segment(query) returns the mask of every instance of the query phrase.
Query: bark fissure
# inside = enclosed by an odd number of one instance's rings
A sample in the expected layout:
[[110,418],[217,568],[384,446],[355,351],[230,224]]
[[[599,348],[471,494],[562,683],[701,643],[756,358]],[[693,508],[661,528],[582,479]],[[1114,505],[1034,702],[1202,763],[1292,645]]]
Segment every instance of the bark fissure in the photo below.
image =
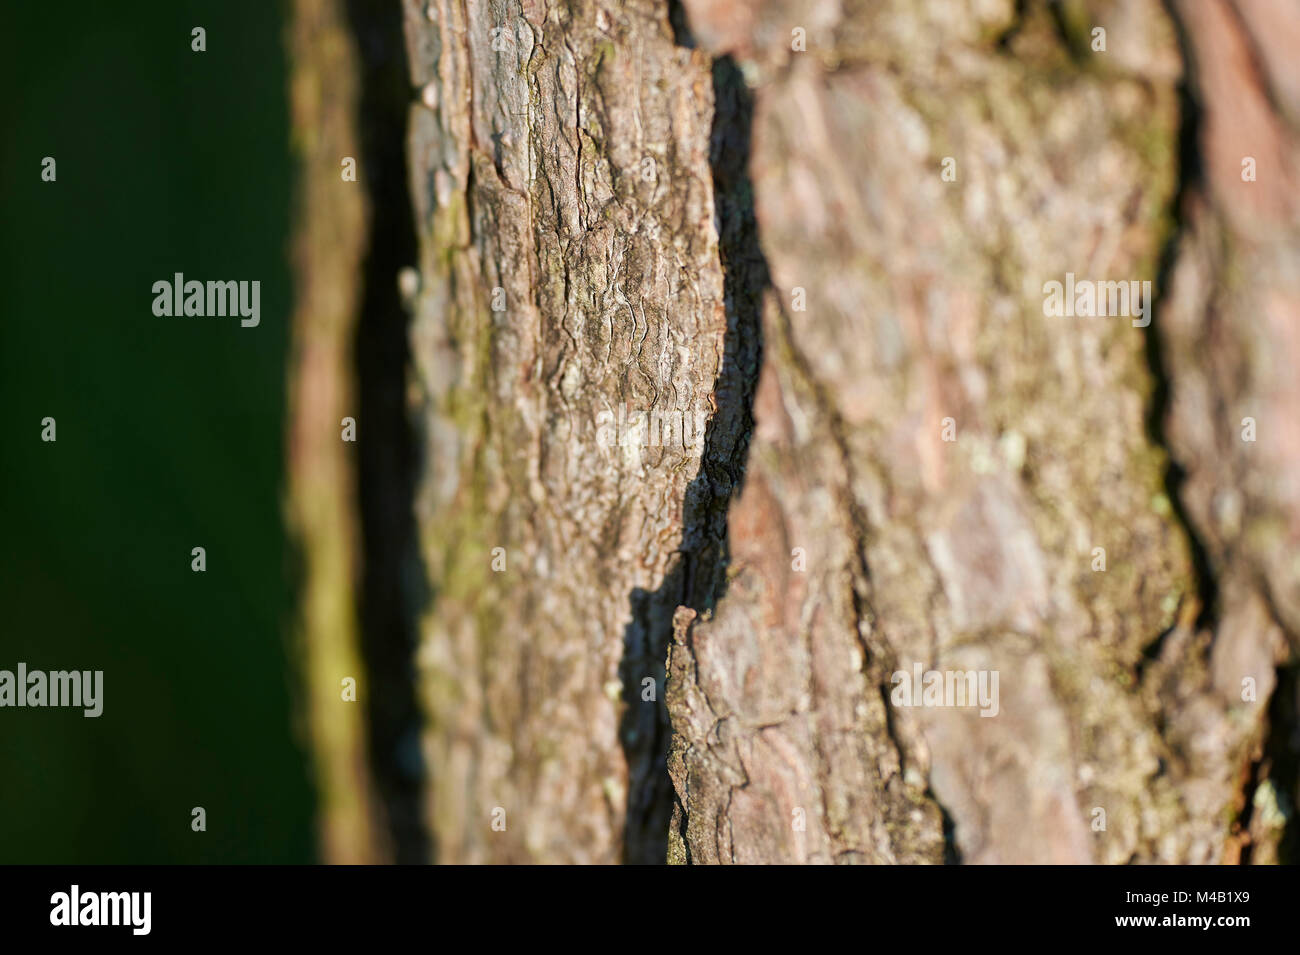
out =
[[361,649],[367,672],[361,696],[367,711],[372,770],[380,793],[396,862],[427,862],[432,852],[424,819],[425,766],[420,742],[423,724],[416,694],[416,620],[425,601],[426,574],[415,546],[414,502],[417,456],[406,399],[406,377],[409,361],[406,308],[399,295],[398,272],[416,261],[416,239],[412,221],[406,157],[408,85],[400,12],[388,4],[366,0],[347,0],[347,13],[360,55],[361,178],[370,202],[369,244],[362,267],[361,296],[354,349],[358,387],[357,428],[359,514],[362,546],[360,587]]
[[[719,376],[713,387],[713,411],[706,428],[699,474],[687,487],[682,506],[682,534],[678,563],[655,595],[633,594],[633,628],[643,634],[645,656],[629,660],[628,672],[639,672],[645,660],[664,661],[656,679],[662,685],[671,679],[671,647],[681,647],[690,657],[691,670],[698,671],[691,634],[698,615],[709,615],[726,593],[726,573],[730,552],[727,536],[727,514],[732,498],[741,491],[752,417],[753,394],[762,347],[758,308],[768,280],[748,200],[748,174],[750,107],[734,64],[722,58],[712,64],[713,115],[710,139],[710,166],[726,322]],[[638,748],[631,727],[645,720],[634,717],[637,700],[629,699],[624,736],[630,766],[648,765],[648,781],[640,793],[630,791],[625,856],[629,861],[663,862],[669,853],[668,839],[673,812],[681,812],[681,826],[690,826],[688,782],[669,777],[669,747],[672,736],[666,693],[655,709],[653,742],[648,754]],[[700,697],[710,714],[710,734],[714,733],[721,715],[702,690]],[[674,628],[673,622],[689,611],[691,622]]]

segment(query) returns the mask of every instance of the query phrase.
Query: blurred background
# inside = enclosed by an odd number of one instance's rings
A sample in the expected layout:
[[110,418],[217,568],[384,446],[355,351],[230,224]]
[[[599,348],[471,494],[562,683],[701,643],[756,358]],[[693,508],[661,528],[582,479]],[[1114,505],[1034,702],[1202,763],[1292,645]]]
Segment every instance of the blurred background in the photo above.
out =
[[[104,713],[96,720],[69,709],[6,709],[0,713],[0,862],[309,862],[317,858],[306,735],[297,724],[287,640],[294,575],[283,523],[286,349],[289,338],[291,181],[284,10],[276,3],[201,3],[154,0],[122,6],[90,2],[9,4],[0,34],[0,70],[7,93],[0,101],[0,165],[4,186],[0,249],[5,275],[0,343],[0,404],[8,427],[0,454],[0,668],[104,670]],[[151,312],[151,283],[181,270],[194,279],[261,280],[261,324],[244,330],[235,318],[158,320]],[[191,572],[191,548],[206,547],[207,573]],[[57,419],[57,443],[40,442],[40,421]],[[191,809],[206,808],[207,832],[191,831]],[[44,156],[57,160],[57,182],[40,180]],[[191,28],[206,29],[206,52],[191,51]]]

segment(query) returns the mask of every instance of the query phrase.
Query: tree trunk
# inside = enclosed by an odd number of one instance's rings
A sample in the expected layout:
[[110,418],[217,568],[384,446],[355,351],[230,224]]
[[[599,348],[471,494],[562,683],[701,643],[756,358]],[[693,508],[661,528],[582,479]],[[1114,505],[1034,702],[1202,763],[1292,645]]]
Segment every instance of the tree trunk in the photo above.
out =
[[[411,81],[409,172],[420,258],[411,324],[412,404],[422,458],[414,503],[427,596],[417,654],[435,858],[449,862],[1261,862],[1296,854],[1296,634],[1300,632],[1300,401],[1300,284],[1297,280],[1297,18],[1269,0],[1026,2],[715,0],[536,3],[505,0],[403,0]],[[1047,315],[1045,282],[1148,280],[1147,318]],[[898,676],[914,669],[997,674],[993,707],[903,706]]]
[[361,294],[361,265],[367,240],[365,200],[359,187],[342,179],[344,156],[356,160],[360,151],[355,121],[357,98],[357,60],[340,3],[296,0],[289,41],[293,65],[290,88],[294,145],[298,167],[297,228],[293,254],[297,289],[290,368],[287,515],[300,560],[299,612],[293,628],[306,695],[303,724],[312,744],[319,809],[318,838],[322,858],[330,863],[353,864],[382,861],[392,856],[382,843],[376,794],[371,790],[363,714],[343,699],[343,681],[362,679],[355,595],[358,529],[353,501],[357,474],[346,444],[339,442],[342,418],[355,415],[352,345]]

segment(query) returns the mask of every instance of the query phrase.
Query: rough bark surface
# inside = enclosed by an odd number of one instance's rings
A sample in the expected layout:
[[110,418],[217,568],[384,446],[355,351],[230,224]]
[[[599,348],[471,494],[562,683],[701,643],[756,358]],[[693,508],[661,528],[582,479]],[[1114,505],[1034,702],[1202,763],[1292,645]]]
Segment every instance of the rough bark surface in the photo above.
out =
[[[1227,765],[1245,785],[1231,809],[1239,817],[1223,854],[1229,862],[1245,855],[1253,862],[1300,861],[1300,833],[1293,814],[1300,798],[1300,685],[1296,680],[1300,630],[1300,387],[1300,143],[1300,16],[1292,5],[1260,0],[1205,4],[1182,0],[1175,6],[1199,112],[1189,129],[1188,150],[1195,175],[1187,175],[1179,235],[1173,251],[1169,294],[1159,327],[1171,382],[1170,447],[1181,469],[1182,500],[1204,550],[1217,595],[1209,632],[1198,634],[1214,698],[1240,704],[1243,678],[1255,679],[1259,703],[1240,714],[1252,721],[1272,701],[1268,740],[1255,742],[1253,729],[1238,732],[1254,742],[1249,769]],[[1180,713],[1176,725],[1189,742],[1204,732],[1198,715]],[[1243,181],[1243,161],[1248,157],[1258,166],[1257,180]],[[1252,440],[1242,440],[1249,426],[1257,432]]]
[[[664,785],[649,753],[667,737],[655,704],[642,707],[640,675],[658,676],[655,698],[662,701],[662,643],[653,647],[660,609],[652,597],[681,558],[685,490],[699,470],[700,453],[681,437],[656,447],[601,445],[598,413],[670,411],[713,414],[727,328],[709,162],[711,82],[708,59],[674,44],[663,4],[637,1],[613,10],[592,4],[447,3],[406,3],[412,81],[423,94],[412,115],[412,181],[423,278],[412,335],[427,460],[417,507],[434,594],[421,637],[434,834],[444,861],[619,861],[629,788]],[[625,759],[619,730],[622,706],[638,711],[624,735],[634,755]]]
[[[412,319],[413,405],[424,455],[416,509],[431,598],[422,620],[419,656],[431,822],[442,861],[913,862],[1267,862],[1287,852],[1295,782],[1294,635],[1299,632],[1300,426],[1291,417],[1299,355],[1295,143],[1300,74],[1285,56],[1296,21],[1265,1],[1043,3],[846,0],[547,2],[405,0],[411,82],[410,170],[422,279]],[[1093,280],[1151,280],[1158,299],[1154,322],[1045,316],[1042,285],[1071,273]],[[1000,712],[891,705],[891,674],[922,667],[999,672]],[[657,440],[635,413],[706,413],[704,441]],[[623,407],[633,426],[611,447],[600,432]],[[1240,181],[1245,155],[1258,157],[1259,181]],[[1240,440],[1246,415],[1258,420],[1259,442]],[[1106,29],[1107,51],[1090,48],[1093,27]]]

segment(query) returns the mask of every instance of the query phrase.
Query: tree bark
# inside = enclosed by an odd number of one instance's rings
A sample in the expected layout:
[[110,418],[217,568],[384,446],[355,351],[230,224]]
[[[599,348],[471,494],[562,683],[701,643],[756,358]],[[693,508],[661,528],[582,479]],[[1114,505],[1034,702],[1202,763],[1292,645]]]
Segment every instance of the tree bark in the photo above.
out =
[[[421,616],[418,657],[430,823],[440,862],[1260,862],[1295,856],[1296,653],[1300,621],[1300,425],[1293,416],[1300,345],[1295,147],[1300,72],[1287,57],[1298,20],[1267,0],[1028,2],[629,0],[623,1],[403,0],[411,83],[409,165],[421,274],[411,320],[411,406],[422,456],[414,509],[429,600]],[[1067,277],[1152,282],[1154,320],[1047,316],[1043,284]],[[895,672],[997,671],[999,711],[895,704]],[[1244,156],[1257,159],[1257,181],[1241,178]]]
[[343,699],[343,680],[364,683],[355,591],[359,565],[355,464],[340,436],[342,418],[356,415],[352,344],[361,302],[361,265],[368,239],[366,201],[358,184],[342,180],[344,157],[357,161],[360,153],[357,127],[358,62],[341,3],[297,0],[290,27],[292,137],[298,169],[294,258],[296,294],[289,375],[287,519],[298,557],[299,606],[293,638],[305,697],[303,726],[315,763],[320,855],[327,863],[352,864],[386,861],[392,857],[382,834],[380,801],[369,783],[371,772],[363,711]]

